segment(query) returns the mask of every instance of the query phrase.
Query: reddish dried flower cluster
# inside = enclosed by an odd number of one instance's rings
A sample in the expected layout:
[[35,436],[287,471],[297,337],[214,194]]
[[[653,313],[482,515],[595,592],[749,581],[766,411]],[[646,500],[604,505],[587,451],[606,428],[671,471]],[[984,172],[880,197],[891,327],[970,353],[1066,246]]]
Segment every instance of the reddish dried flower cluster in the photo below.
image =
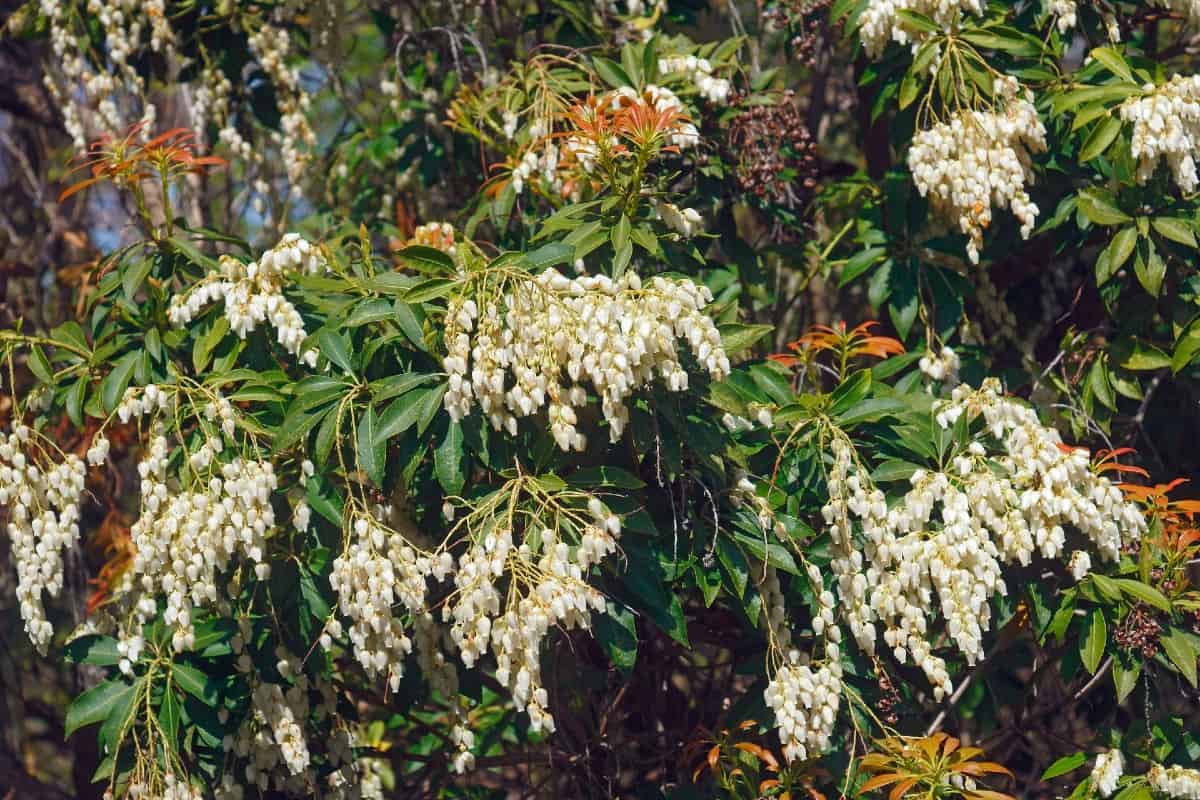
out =
[[840,39],[843,23],[839,20],[830,25],[829,10],[833,0],[783,0],[765,11],[764,15],[770,23],[788,32],[790,47],[797,60],[809,67],[815,66],[818,55],[823,45]]
[[1130,613],[1114,631],[1113,640],[1118,647],[1127,650],[1140,650],[1143,657],[1149,660],[1157,653],[1162,626],[1152,613],[1148,612],[1144,607],[1137,606]]
[[735,117],[729,128],[728,146],[737,163],[736,172],[739,188],[769,203],[790,208],[800,206],[817,185],[818,169],[816,150],[792,91],[787,91],[778,96],[776,104],[753,106]]

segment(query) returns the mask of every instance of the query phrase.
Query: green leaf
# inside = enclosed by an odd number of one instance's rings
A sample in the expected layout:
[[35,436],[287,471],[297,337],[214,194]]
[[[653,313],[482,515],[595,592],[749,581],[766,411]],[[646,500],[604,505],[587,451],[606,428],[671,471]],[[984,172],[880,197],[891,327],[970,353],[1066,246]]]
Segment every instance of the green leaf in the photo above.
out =
[[153,260],[149,258],[143,258],[131,266],[127,265],[122,271],[122,290],[126,299],[133,303],[137,291],[153,267]]
[[1160,638],[1160,643],[1167,656],[1184,677],[1193,687],[1197,687],[1197,651],[1188,637],[1184,632],[1177,628],[1172,627],[1167,635]]
[[454,280],[438,278],[431,278],[416,284],[409,288],[403,296],[404,302],[411,305],[426,302],[446,296],[456,287],[458,282]]
[[908,481],[915,472],[926,468],[922,465],[902,460],[888,460],[883,462],[871,473],[872,482],[881,483],[903,481]]
[[438,249],[420,245],[412,245],[396,252],[396,256],[407,266],[417,271],[433,275],[446,274],[453,275],[457,268],[450,256]]
[[79,728],[106,720],[114,710],[128,703],[132,698],[136,686],[118,680],[103,682],[83,693],[73,701],[68,708],[64,725],[64,736],[68,737]]
[[356,448],[358,465],[376,486],[382,487],[386,462],[386,439],[380,438],[377,434],[379,423],[373,406],[368,406],[365,412],[360,417],[358,422]]
[[66,411],[72,423],[79,428],[83,428],[83,410],[86,391],[89,382],[87,377],[81,377],[71,385],[66,394],[65,399]]
[[182,711],[182,704],[174,691],[169,688],[163,694],[162,700],[158,710],[158,716],[169,744],[173,751],[177,751],[178,734]]
[[942,33],[939,27],[930,17],[915,12],[904,9],[900,9],[895,12],[897,17],[910,27],[918,31],[934,34]]
[[219,697],[216,682],[203,672],[187,664],[180,662],[173,662],[171,669],[172,678],[182,689],[210,707],[216,707]]
[[1124,266],[1133,252],[1137,242],[1138,234],[1135,227],[1130,226],[1121,229],[1115,236],[1096,263],[1096,277],[1097,285],[1103,285]]
[[68,320],[51,331],[51,338],[71,345],[78,349],[87,352],[92,351],[87,342],[85,334],[81,326],[73,320]]
[[621,585],[633,597],[634,607],[646,614],[650,620],[673,639],[683,645],[688,646],[687,625],[678,596],[664,585],[665,576],[658,557],[652,547],[639,540],[623,537],[622,545],[627,557],[626,568]]
[[775,568],[794,575],[800,575],[801,573],[790,553],[785,547],[762,536],[754,536],[735,530],[733,537],[751,556],[760,561],[764,561]]
[[888,397],[879,397],[865,400],[855,405],[839,416],[836,420],[839,426],[845,428],[865,422],[872,422],[877,421],[887,416],[895,415],[909,409],[904,402],[897,399]]
[[1078,191],[1078,207],[1085,217],[1095,224],[1107,226],[1129,223],[1133,221],[1132,217],[1118,208],[1113,197],[1108,193],[1096,188],[1089,188]]
[[632,257],[633,249],[632,241],[626,240],[623,246],[615,252],[613,262],[613,277],[618,278],[622,276],[627,268]]
[[607,605],[606,613],[593,617],[593,633],[596,639],[603,647],[613,665],[628,675],[636,664],[638,644],[635,615],[627,608],[610,601]]
[[871,247],[860,251],[848,259],[841,270],[838,281],[838,288],[843,287],[885,259],[887,252],[886,247]]
[[145,684],[145,678],[140,678],[130,687],[130,691],[122,695],[112,707],[97,734],[97,741],[102,754],[115,753],[132,716],[135,702],[141,695],[141,689]]
[[422,436],[443,405],[442,401],[447,390],[447,384],[442,384],[425,394],[420,407],[417,420],[417,435]]
[[350,348],[345,337],[329,329],[323,329],[318,335],[317,340],[321,353],[346,373],[354,373]]
[[313,619],[319,620],[323,623],[329,616],[331,609],[324,596],[317,586],[313,573],[306,567],[302,566],[299,570],[299,581],[302,601]]
[[1102,597],[1112,603],[1118,603],[1122,598],[1122,594],[1120,588],[1113,579],[1099,573],[1093,573],[1089,576],[1091,582]]
[[1129,659],[1129,663],[1125,663],[1126,659],[1117,656],[1113,664],[1113,676],[1116,700],[1119,705],[1124,702],[1136,686],[1141,673],[1141,662],[1135,659]]
[[221,342],[230,329],[230,323],[224,315],[214,319],[203,335],[199,336],[194,342],[192,354],[193,366],[197,372],[203,371],[208,365],[212,358],[212,353]]
[[1090,674],[1095,674],[1103,657],[1107,639],[1107,628],[1103,614],[1100,609],[1094,609],[1091,613],[1090,623],[1086,632],[1080,643],[1080,652],[1083,664]]
[[1037,40],[1027,36],[1012,28],[996,26],[987,31],[977,30],[964,32],[961,37],[977,47],[1006,52],[1027,57],[1036,57],[1041,51],[1041,44]]
[[1120,118],[1114,115],[1104,119],[1094,127],[1086,139],[1080,151],[1079,158],[1079,163],[1085,163],[1103,154],[1118,136],[1122,128],[1122,122]]
[[1200,318],[1192,322],[1177,339],[1171,359],[1171,371],[1176,374],[1190,365],[1200,352]]
[[345,327],[351,328],[390,319],[394,316],[393,305],[390,300],[379,298],[365,300],[357,304],[354,309],[344,323]]
[[1116,411],[1116,398],[1108,374],[1106,359],[1096,359],[1089,371],[1087,381],[1087,388],[1096,399],[1107,408]]
[[606,83],[613,88],[620,88],[626,86],[635,87],[634,83],[620,65],[608,59],[595,56],[592,60],[597,75]]
[[849,411],[860,403],[870,391],[872,376],[870,370],[864,369],[857,371],[845,378],[833,392],[830,397],[829,413],[836,417]]
[[1091,58],[1100,63],[1115,75],[1128,83],[1137,83],[1128,64],[1119,52],[1113,48],[1105,46],[1094,48],[1089,54]]
[[1118,585],[1123,593],[1138,601],[1154,607],[1169,614],[1171,610],[1171,604],[1167,597],[1154,587],[1140,581],[1126,578],[1117,578],[1113,581]]
[[535,270],[541,271],[558,264],[573,263],[575,256],[575,249],[573,245],[562,242],[550,242],[526,254],[526,258]]
[[298,412],[290,412],[283,421],[275,436],[273,447],[275,452],[281,452],[302,441],[313,428],[327,415],[331,413],[333,407],[329,406],[312,413]]
[[423,351],[427,352],[428,348],[424,340],[424,332],[420,321],[412,306],[400,300],[396,300],[393,308],[396,321],[403,333],[414,346]]
[[101,399],[103,408],[106,413],[111,413],[116,409],[130,383],[140,353],[135,351],[125,354],[117,363],[112,371],[101,381]]
[[34,345],[31,349],[28,362],[31,371],[43,384],[52,385],[54,381],[53,374],[53,370],[44,352],[41,347]]
[[238,633],[238,626],[233,620],[226,618],[215,618],[195,625],[195,631],[194,652],[205,658],[214,658],[232,653],[231,639]]
[[758,341],[772,333],[775,327],[769,325],[747,325],[739,323],[726,323],[718,326],[720,332],[723,348],[728,356],[732,357],[740,354],[754,346]]
[[1077,753],[1060,758],[1051,764],[1044,772],[1041,777],[1042,780],[1049,780],[1060,776],[1075,770],[1087,763],[1088,758],[1086,754],[1078,751]]
[[370,383],[368,387],[374,400],[380,402],[404,394],[413,388],[431,380],[434,376],[424,373],[402,373],[377,380]]
[[92,634],[78,637],[69,642],[64,648],[64,656],[67,660],[77,663],[83,663],[101,666],[112,666],[118,664],[123,657],[117,649],[117,640],[111,637]]
[[1118,340],[1113,349],[1114,354],[1119,353],[1119,367],[1133,371],[1151,371],[1165,368],[1171,365],[1173,359],[1164,352],[1151,344],[1136,340]]
[[1139,249],[1135,262],[1135,272],[1140,283],[1149,294],[1156,297],[1160,294],[1166,271],[1166,265],[1153,243],[1147,242],[1145,257]]
[[742,551],[726,536],[717,536],[716,541],[716,552],[719,563],[732,585],[734,597],[740,599],[744,596],[749,580],[749,565]]
[[173,237],[168,240],[176,251],[178,253],[192,263],[203,267],[206,272],[210,272],[219,270],[219,265],[217,261],[205,255],[189,242],[177,237]]
[[629,237],[631,228],[631,224],[628,216],[622,214],[611,231],[611,240],[614,252],[619,252],[629,244]]
[[566,478],[566,482],[571,485],[586,488],[591,488],[601,486],[633,490],[644,488],[646,484],[639,477],[628,471],[619,467],[611,466],[595,466],[576,470]]
[[392,402],[380,417],[376,435],[381,441],[386,441],[403,432],[416,423],[421,414],[423,406],[422,402],[428,395],[432,394],[432,390],[424,389],[407,393]]
[[1092,86],[1059,94],[1052,100],[1052,108],[1055,114],[1060,114],[1082,105],[1090,103],[1107,103],[1124,99],[1141,93],[1141,86],[1125,84],[1110,84],[1098,86]]
[[1151,224],[1156,231],[1165,238],[1192,248],[1198,248],[1193,225],[1187,220],[1169,217],[1156,217],[1151,220]]
[[924,74],[916,69],[915,63],[906,73],[901,83],[898,101],[898,107],[901,111],[906,108],[914,102],[920,94],[921,89],[924,83]]
[[462,468],[464,449],[464,437],[461,424],[457,422],[451,422],[449,426],[445,437],[434,453],[435,471],[439,483],[447,494],[456,495],[461,491],[465,481]]

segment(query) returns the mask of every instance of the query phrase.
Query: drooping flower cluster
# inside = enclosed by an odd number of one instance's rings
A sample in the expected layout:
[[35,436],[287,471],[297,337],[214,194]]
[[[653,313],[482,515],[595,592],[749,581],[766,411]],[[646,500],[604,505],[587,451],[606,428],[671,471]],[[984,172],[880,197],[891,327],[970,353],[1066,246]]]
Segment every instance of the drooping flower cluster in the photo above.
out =
[[0,438],[0,505],[8,508],[7,530],[17,577],[17,598],[25,630],[34,646],[41,652],[45,652],[53,635],[53,628],[46,616],[43,604],[43,592],[57,598],[64,584],[64,551],[75,544],[79,537],[80,506],[85,480],[84,461],[69,453],[56,463],[46,463],[52,444],[24,424],[16,423],[9,434]]
[[[765,703],[773,712],[786,760],[793,761],[815,757],[829,748],[840,703],[843,673],[840,661],[841,630],[835,623],[833,592],[824,589],[821,571],[814,565],[809,564],[806,571],[810,586],[817,599],[817,611],[812,618],[812,631],[823,643],[825,657],[819,661],[793,645],[792,627],[778,575],[773,567],[751,562],[750,568],[757,581],[762,601],[762,615],[768,635],[768,661],[770,680],[764,694]],[[769,508],[759,508],[759,523],[764,532],[773,531],[780,537],[785,535]],[[738,486],[750,495],[753,487]]]
[[[990,627],[990,598],[1008,591],[1001,574],[1003,562],[1029,564],[1036,552],[1048,560],[1064,556],[1068,527],[1088,538],[1101,558],[1115,561],[1124,542],[1139,540],[1147,526],[1137,506],[1126,502],[1117,486],[1091,472],[1087,450],[1065,448],[1057,431],[1041,424],[1033,410],[1003,396],[997,382],[989,378],[978,391],[960,384],[949,399],[935,404],[936,425],[949,430],[963,414],[980,429],[968,446],[953,456],[945,472],[916,471],[910,478],[911,488],[901,501],[889,507],[882,491],[874,487],[844,436],[835,435],[829,445],[835,459],[827,475],[829,501],[822,511],[838,553],[830,564],[837,577],[843,617],[861,646],[872,653],[876,645],[877,623],[883,626],[883,640],[901,663],[910,659],[924,670],[938,698],[952,690],[943,659],[932,654],[930,626],[935,615],[935,598],[949,636],[970,664],[982,657],[982,634]],[[861,550],[852,534],[855,521],[862,527]]]
[[142,513],[129,532],[136,551],[129,580],[142,593],[137,609],[142,619],[152,619],[157,611],[154,595],[161,592],[167,604],[162,614],[163,621],[174,628],[173,645],[176,650],[187,650],[194,644],[193,608],[219,602],[218,578],[235,559],[244,558],[255,565],[255,572],[261,581],[269,575],[265,540],[276,524],[270,496],[278,484],[271,462],[236,459],[222,465],[208,480],[198,480],[191,489],[173,489],[167,472],[171,454],[165,435],[154,436],[138,469],[141,480]]
[[[517,543],[511,526],[519,517],[500,504],[521,490],[511,484],[459,523],[474,538],[459,559],[451,601],[443,607],[443,619],[451,622],[450,634],[468,668],[490,649],[496,658],[496,678],[510,689],[515,706],[529,715],[532,730],[555,730],[540,672],[540,645],[552,627],[566,630],[591,628],[591,612],[605,609],[604,596],[585,582],[592,567],[616,550],[621,521],[596,497],[576,492],[555,493],[530,485],[537,506],[518,515],[528,520]],[[585,497],[586,511],[575,507]]]
[[984,230],[992,223],[992,206],[1009,208],[1021,223],[1021,235],[1026,238],[1032,233],[1039,210],[1029,197],[1025,184],[1032,182],[1031,154],[1046,150],[1046,133],[1028,93],[1022,98],[1016,79],[1010,77],[996,81],[1001,101],[995,110],[958,111],[948,120],[916,134],[906,159],[920,194],[929,197],[933,211],[948,225],[956,225],[968,238],[967,252],[972,262],[977,264]]
[[905,11],[927,16],[940,28],[946,30],[957,30],[964,14],[982,15],[986,7],[986,0],[870,0],[861,14],[859,33],[865,49],[872,58],[880,57],[890,41],[918,46],[928,35],[925,31],[905,21],[898,12]]
[[[403,660],[413,648],[402,621],[395,614],[392,607],[398,603],[414,615],[424,611],[428,575],[442,581],[452,568],[452,561],[446,552],[435,558],[417,549],[400,533],[387,527],[373,516],[361,514],[352,523],[352,535],[345,549],[334,561],[330,582],[339,600],[339,612],[351,621],[348,634],[356,657],[368,675],[386,675],[392,690],[397,690],[402,676]],[[333,636],[341,635],[341,624],[335,619],[328,625]]]
[[960,359],[953,349],[944,346],[938,353],[930,350],[920,358],[918,365],[921,372],[933,381],[946,381],[952,384],[957,383],[959,370],[961,365]]
[[327,269],[327,263],[319,248],[294,233],[289,233],[274,247],[261,255],[257,261],[245,264],[226,254],[220,258],[220,270],[207,276],[184,292],[173,297],[168,312],[169,320],[176,326],[186,325],[208,305],[218,300],[224,300],[226,317],[233,331],[243,339],[263,322],[269,322],[276,330],[277,341],[291,354],[298,355],[310,366],[316,365],[317,352],[311,349],[300,354],[302,344],[307,335],[301,314],[283,294],[293,275],[299,273],[313,275]]
[[712,104],[723,104],[728,100],[732,87],[730,81],[713,75],[713,68],[709,60],[691,55],[660,58],[658,62],[658,69],[661,74],[683,73],[691,77],[699,94]]
[[[278,751],[278,756],[292,775],[300,775],[308,768],[310,761],[309,752],[302,728],[297,721],[307,718],[308,707],[307,698],[299,686],[289,687],[286,694],[278,683],[260,683],[252,694],[253,713],[262,727],[259,736],[269,735]],[[259,748],[259,752],[269,752],[268,748]],[[270,769],[259,768],[264,773]]]
[[1074,28],[1077,23],[1077,5],[1076,0],[1051,0],[1050,7],[1050,13],[1056,17],[1056,25],[1060,33],[1065,33]]
[[670,202],[659,202],[654,205],[660,219],[668,226],[685,238],[690,238],[703,231],[703,219],[698,211],[692,208],[681,209]]
[[1098,754],[1090,776],[1095,790],[1103,798],[1110,797],[1116,790],[1118,782],[1124,772],[1124,758],[1120,750],[1114,749]]
[[630,416],[625,400],[649,382],[660,378],[670,391],[683,391],[690,379],[680,360],[677,341],[684,340],[701,366],[716,380],[727,374],[730,366],[714,322],[703,313],[712,296],[707,288],[685,279],[652,278],[644,284],[632,271],[615,281],[603,275],[568,278],[551,268],[537,275],[510,274],[497,285],[489,272],[475,274],[448,306],[444,339],[448,352],[443,362],[450,383],[443,404],[455,421],[466,416],[478,405],[494,427],[515,433],[518,418],[533,415],[545,406],[554,438],[562,450],[583,450],[587,437],[577,429],[577,410],[585,404],[588,384],[599,396],[612,441],[618,441]]
[[[61,109],[65,127],[79,150],[86,149],[89,128],[114,136],[132,122],[144,123],[147,136],[157,117],[157,107],[148,99],[145,81],[135,65],[136,57],[141,54],[148,34],[149,50],[168,60],[173,59],[176,42],[161,0],[140,3],[133,0],[87,0],[85,8],[75,8],[63,0],[40,0],[40,10],[49,22],[51,43],[54,57],[48,64],[44,84]],[[78,28],[79,22],[93,20],[103,33],[105,61],[98,65],[92,63],[87,32]]]
[[[185,779],[181,779],[173,772],[168,772],[162,776],[161,786],[155,786],[148,782],[135,777],[131,779],[125,794],[127,797],[139,800],[143,798],[154,798],[154,800],[203,800],[204,795],[199,786],[194,785]],[[106,799],[112,794],[105,794]]]
[[836,720],[842,685],[842,670],[840,662],[831,660],[813,669],[799,650],[792,650],[790,662],[778,669],[765,692],[766,704],[774,713],[785,757],[790,761],[804,760],[828,749]]
[[1152,790],[1174,800],[1200,800],[1200,771],[1177,766],[1168,767],[1155,763],[1147,773],[1147,781]]
[[1132,155],[1138,159],[1137,177],[1138,183],[1145,183],[1151,178],[1160,160],[1165,158],[1177,185],[1183,193],[1193,193],[1200,184],[1194,156],[1200,146],[1200,75],[1187,76],[1175,75],[1164,85],[1157,87],[1150,85],[1145,87],[1145,94],[1126,100],[1120,108],[1121,119],[1133,123],[1131,146]]
[[[225,738],[223,748],[236,765],[228,765],[214,793],[218,800],[243,800],[272,790],[294,796],[357,797],[342,790],[358,783],[360,772],[354,768],[351,738],[345,729],[337,729],[323,741],[309,737],[305,729],[314,720],[335,719],[338,696],[331,683],[320,678],[311,678],[305,671],[301,660],[282,646],[274,648],[275,668],[283,682],[265,681],[257,674],[251,654],[252,624],[243,616],[239,621],[239,632],[231,641],[239,672],[246,676],[251,687],[249,711],[234,734]],[[318,780],[333,791],[315,793]]]
[[264,23],[260,29],[249,36],[248,44],[272,82],[279,103],[280,131],[271,135],[280,150],[281,161],[285,166],[294,193],[299,194],[300,183],[306,172],[309,152],[316,144],[316,136],[307,119],[311,97],[301,88],[299,68],[287,65],[290,48],[290,37],[287,29]]

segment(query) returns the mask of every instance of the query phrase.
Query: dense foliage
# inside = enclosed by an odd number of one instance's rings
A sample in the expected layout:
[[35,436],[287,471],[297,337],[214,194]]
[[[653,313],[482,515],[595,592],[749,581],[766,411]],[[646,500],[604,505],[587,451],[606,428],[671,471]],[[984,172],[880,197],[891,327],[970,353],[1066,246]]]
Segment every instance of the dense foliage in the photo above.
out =
[[1198,2],[914,0],[511,0],[447,3],[36,0],[7,8],[5,53],[37,79],[0,94],[6,281],[0,483],[6,742],[0,777],[18,796],[199,797],[944,797],[1200,798],[1200,524],[1186,477],[1195,472],[1200,356],[1200,75],[1193,74]]

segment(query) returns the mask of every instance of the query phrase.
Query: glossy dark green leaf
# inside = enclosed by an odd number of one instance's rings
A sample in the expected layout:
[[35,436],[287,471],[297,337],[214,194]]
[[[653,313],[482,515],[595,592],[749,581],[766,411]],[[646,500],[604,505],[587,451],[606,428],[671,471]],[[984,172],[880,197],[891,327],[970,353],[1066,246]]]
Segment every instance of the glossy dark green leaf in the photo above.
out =
[[101,382],[101,399],[105,413],[111,413],[116,409],[131,381],[140,352],[131,352],[124,355],[116,364],[113,369]]
[[386,463],[386,438],[378,436],[379,421],[373,406],[368,406],[365,412],[361,414],[357,422],[356,452],[358,465],[376,486],[382,487]]
[[112,637],[92,634],[78,637],[69,642],[64,648],[64,656],[67,660],[77,663],[84,663],[99,666],[112,666],[118,664],[123,657],[117,648],[118,641]]
[[329,329],[321,330],[317,337],[317,342],[321,353],[331,362],[347,373],[354,373],[353,365],[350,347],[345,337]]
[[635,617],[627,607],[608,601],[606,613],[593,616],[593,632],[597,641],[601,644],[613,665],[626,674],[630,673],[636,664],[638,648],[638,643]]
[[171,669],[172,679],[185,691],[211,708],[217,704],[219,697],[216,681],[200,670],[188,664],[180,662],[173,662]]
[[462,427],[459,422],[451,422],[444,438],[434,452],[435,472],[439,483],[447,494],[456,495],[460,493],[465,481],[463,472],[464,450],[464,439]]
[[1197,687],[1197,663],[1198,653],[1197,648],[1187,634],[1179,629],[1172,627],[1167,634],[1160,638],[1160,645],[1170,661],[1193,687]]
[[64,726],[64,735],[69,736],[79,728],[105,720],[116,710],[124,706],[132,697],[136,687],[121,680],[111,680],[100,684],[86,691],[72,701],[67,710]]
[[1083,637],[1080,642],[1080,653],[1083,664],[1090,674],[1095,674],[1103,657],[1108,637],[1107,628],[1103,614],[1099,609],[1094,609],[1091,613],[1090,618]]

